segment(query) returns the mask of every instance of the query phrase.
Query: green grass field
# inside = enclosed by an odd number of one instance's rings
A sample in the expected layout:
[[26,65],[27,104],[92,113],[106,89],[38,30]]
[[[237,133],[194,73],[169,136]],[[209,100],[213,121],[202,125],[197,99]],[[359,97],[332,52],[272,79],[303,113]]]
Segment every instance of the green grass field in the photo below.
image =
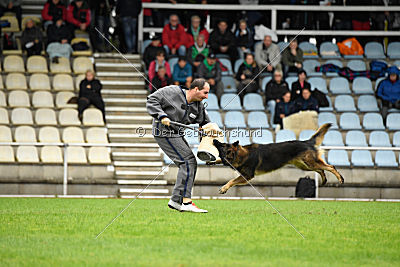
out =
[[0,199],[0,266],[24,265],[28,266],[117,265],[144,266],[267,266],[271,265],[292,266],[352,266],[356,265],[369,266],[400,266],[400,203],[360,202],[276,201],[271,202],[306,236],[305,241],[269,207],[265,201],[249,200],[207,200],[197,201],[197,206],[209,209],[209,214],[197,214],[181,213],[170,210],[166,207],[167,200],[136,200],[126,212],[98,239],[93,238],[131,200],[127,199]]

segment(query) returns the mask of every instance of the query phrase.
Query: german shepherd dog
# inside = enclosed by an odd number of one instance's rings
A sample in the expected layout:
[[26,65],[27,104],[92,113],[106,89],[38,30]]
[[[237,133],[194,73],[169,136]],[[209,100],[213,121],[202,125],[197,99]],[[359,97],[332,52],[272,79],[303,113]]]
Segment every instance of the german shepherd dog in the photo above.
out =
[[328,171],[332,173],[336,176],[340,183],[344,184],[344,179],[334,166],[327,164],[322,157],[323,151],[319,148],[327,131],[332,125],[328,123],[321,126],[313,136],[309,140],[303,141],[288,141],[279,143],[265,144],[252,144],[244,146],[239,145],[239,140],[232,144],[222,143],[217,140],[213,140],[214,146],[218,149],[221,160],[216,161],[212,164],[224,163],[222,164],[238,170],[241,176],[231,180],[220,189],[218,193],[225,194],[228,189],[236,185],[245,184],[255,176],[276,170],[288,164],[291,164],[302,170],[309,171],[314,171],[320,174],[322,181],[322,185],[325,185],[327,181],[324,171]]

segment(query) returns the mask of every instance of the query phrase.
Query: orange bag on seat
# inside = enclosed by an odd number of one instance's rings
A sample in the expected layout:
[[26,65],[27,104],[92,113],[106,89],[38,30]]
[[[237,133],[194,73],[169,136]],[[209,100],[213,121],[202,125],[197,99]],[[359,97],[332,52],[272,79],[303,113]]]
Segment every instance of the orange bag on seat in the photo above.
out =
[[361,45],[357,40],[357,39],[353,37],[354,38],[349,38],[345,40],[342,42],[338,42],[337,45],[342,55],[363,55],[364,53],[363,47]]

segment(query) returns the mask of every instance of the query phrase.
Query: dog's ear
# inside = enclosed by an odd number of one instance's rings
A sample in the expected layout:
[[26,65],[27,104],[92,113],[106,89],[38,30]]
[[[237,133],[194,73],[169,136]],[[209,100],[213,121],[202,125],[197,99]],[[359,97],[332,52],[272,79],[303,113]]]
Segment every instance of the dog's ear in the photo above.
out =
[[233,144],[232,143],[233,147],[237,148],[239,145],[239,140],[235,141]]

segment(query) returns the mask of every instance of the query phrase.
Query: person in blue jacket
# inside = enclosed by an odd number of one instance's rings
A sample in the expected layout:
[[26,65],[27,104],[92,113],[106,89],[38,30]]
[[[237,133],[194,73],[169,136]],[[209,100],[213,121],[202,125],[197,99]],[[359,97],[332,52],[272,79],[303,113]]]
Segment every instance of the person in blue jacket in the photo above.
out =
[[284,118],[296,112],[296,109],[294,101],[291,101],[291,94],[288,90],[282,97],[282,101],[276,104],[275,110],[274,121],[275,124],[280,124],[281,128],[282,130],[283,128],[283,118]]
[[388,68],[388,72],[389,76],[378,85],[377,94],[377,98],[381,99],[382,105],[381,113],[385,123],[389,108],[395,108],[400,109],[400,83],[399,76],[400,72],[396,65]]
[[302,92],[301,97],[297,98],[295,101],[296,110],[297,112],[302,111],[307,111],[307,110],[319,112],[319,109],[318,102],[315,98],[311,96],[311,92],[310,89],[306,88],[304,88]]
[[172,74],[173,81],[175,85],[180,85],[189,88],[193,78],[192,75],[192,66],[187,62],[185,57],[184,56],[180,56],[178,60],[178,63],[174,65],[173,72],[173,76]]

